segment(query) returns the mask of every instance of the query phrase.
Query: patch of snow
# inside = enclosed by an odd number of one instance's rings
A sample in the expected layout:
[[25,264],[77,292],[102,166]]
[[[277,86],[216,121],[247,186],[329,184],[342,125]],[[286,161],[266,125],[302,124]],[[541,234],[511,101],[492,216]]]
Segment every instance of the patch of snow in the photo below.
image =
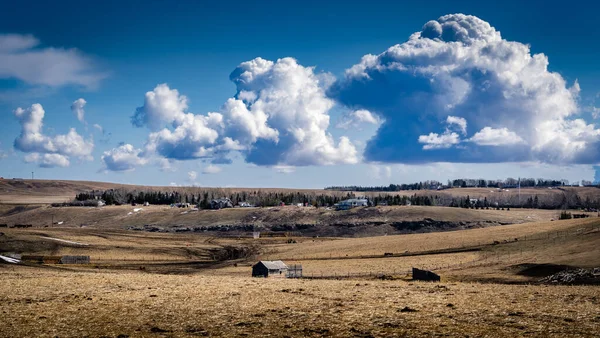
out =
[[66,240],[56,238],[46,237],[40,236],[44,239],[47,239],[65,243],[78,245],[87,246],[88,244],[77,242]]
[[0,259],[1,259],[9,263],[16,264],[20,263],[20,260],[13,258],[5,256],[0,255]]
[[137,212],[145,210],[142,208],[135,208],[134,207],[133,212]]

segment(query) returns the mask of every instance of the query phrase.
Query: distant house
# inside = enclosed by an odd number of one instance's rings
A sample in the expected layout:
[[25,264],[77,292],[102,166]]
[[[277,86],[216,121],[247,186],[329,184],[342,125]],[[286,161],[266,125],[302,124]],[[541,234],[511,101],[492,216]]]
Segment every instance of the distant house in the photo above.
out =
[[348,210],[355,207],[364,206],[368,206],[369,204],[368,200],[366,199],[349,199],[340,202],[336,205],[336,209],[339,210]]
[[287,276],[288,266],[284,262],[280,261],[260,261],[252,266],[252,277],[261,277],[268,278],[266,277],[277,278],[284,278]]
[[233,204],[229,198],[218,198],[220,199],[215,199],[210,202],[210,205],[211,209],[218,209],[229,208],[233,208]]

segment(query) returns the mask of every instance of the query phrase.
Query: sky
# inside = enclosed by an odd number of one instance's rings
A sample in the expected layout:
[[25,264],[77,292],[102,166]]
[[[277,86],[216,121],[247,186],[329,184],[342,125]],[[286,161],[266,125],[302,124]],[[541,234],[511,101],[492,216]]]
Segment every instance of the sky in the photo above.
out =
[[490,179],[525,177],[599,181],[600,177],[600,29],[594,21],[599,4],[504,1],[501,7],[479,1],[430,1],[426,4],[382,1],[305,1],[296,3],[237,1],[211,4],[189,1],[108,1],[100,3],[34,1],[2,5],[0,25],[0,177],[89,180],[151,185],[320,188],[333,185],[382,185],[467,177]]

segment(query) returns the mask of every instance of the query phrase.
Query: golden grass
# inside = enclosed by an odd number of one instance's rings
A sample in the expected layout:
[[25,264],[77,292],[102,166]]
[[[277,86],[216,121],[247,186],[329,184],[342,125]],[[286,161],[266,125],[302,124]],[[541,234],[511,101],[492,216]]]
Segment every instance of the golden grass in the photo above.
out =
[[[2,267],[0,271],[0,301],[2,305],[1,335],[11,337],[52,336],[71,337],[92,336],[157,336],[161,333],[168,336],[290,336],[299,337],[328,335],[340,337],[355,336],[478,336],[592,337],[600,334],[600,315],[598,311],[598,287],[541,286],[452,283],[431,284],[396,281],[345,280],[293,280],[257,279],[237,277],[153,275],[141,273],[68,273],[19,267],[13,269]],[[406,306],[417,312],[401,312]]]
[[413,252],[484,245],[497,241],[512,240],[529,236],[538,236],[542,233],[561,231],[574,227],[583,226],[591,226],[598,223],[599,218],[589,218],[549,222],[529,223],[490,227],[455,231],[385,236],[362,238],[341,239],[333,241],[306,241],[296,244],[282,244],[273,246],[267,256],[277,256],[291,259],[310,258],[324,258],[340,256],[382,255],[386,252],[396,253]]
[[[548,221],[558,218],[560,212],[555,210],[515,209],[509,211],[495,210],[479,210],[443,207],[422,207],[418,206],[404,207],[397,206],[370,208],[358,208],[347,211],[340,211],[311,208],[302,208],[289,206],[276,208],[238,208],[218,210],[205,210],[195,211],[165,206],[134,207],[127,206],[108,206],[100,208],[88,207],[56,207],[42,206],[21,212],[13,212],[4,205],[0,211],[8,214],[0,217],[0,223],[12,224],[31,224],[35,227],[52,227],[51,222],[63,222],[62,227],[78,227],[82,225],[106,228],[142,227],[146,225],[177,226],[192,227],[240,224],[252,224],[257,226],[279,224],[316,224],[327,226],[333,224],[346,223],[420,221],[426,218],[447,222],[502,223],[514,223]],[[134,212],[138,207],[144,210]]]
[[[4,241],[19,241],[26,244],[21,248],[25,254],[48,255],[89,255],[93,263],[112,261],[161,261],[204,260],[210,259],[207,250],[216,248],[218,246],[207,242],[212,238],[190,234],[158,233],[137,232],[120,230],[100,230],[88,228],[46,228],[42,229],[4,229],[5,236],[0,237],[0,244]],[[48,237],[76,242],[86,245],[80,245],[58,242],[47,238]]]

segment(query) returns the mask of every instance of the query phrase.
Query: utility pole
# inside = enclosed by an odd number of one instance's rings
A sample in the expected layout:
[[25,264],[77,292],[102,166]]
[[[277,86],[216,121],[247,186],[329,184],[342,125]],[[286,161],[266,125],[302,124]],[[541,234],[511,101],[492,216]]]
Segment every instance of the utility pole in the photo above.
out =
[[520,178],[519,176],[518,185],[518,200],[519,208],[521,208],[520,198],[521,194],[520,190],[521,188]]

